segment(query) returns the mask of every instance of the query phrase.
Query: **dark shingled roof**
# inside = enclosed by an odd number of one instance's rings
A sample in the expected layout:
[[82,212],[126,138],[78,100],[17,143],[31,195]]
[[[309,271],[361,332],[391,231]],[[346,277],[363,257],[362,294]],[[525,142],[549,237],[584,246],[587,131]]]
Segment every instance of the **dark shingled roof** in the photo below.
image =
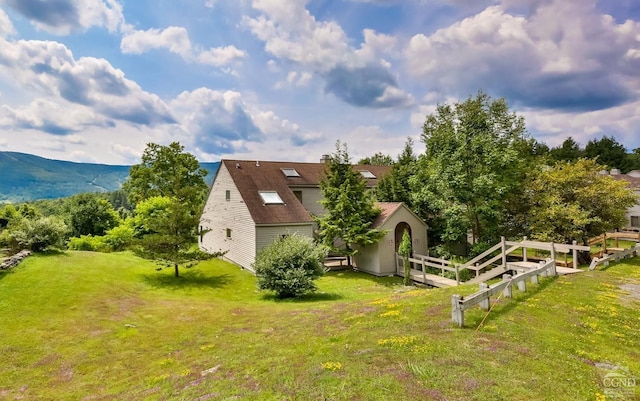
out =
[[377,202],[376,206],[381,209],[381,213],[374,220],[370,228],[378,228],[382,226],[391,215],[396,212],[396,210],[402,207],[403,203],[401,202]]
[[[299,187],[318,187],[327,165],[323,163],[309,163],[287,162],[233,160],[222,160],[221,163],[225,165],[237,187],[256,224],[282,224],[313,223],[312,217],[293,193],[292,188]],[[391,168],[386,166],[355,165],[354,171],[368,170],[379,178],[390,172]],[[276,191],[285,204],[264,204],[258,191]],[[295,169],[301,177],[286,177],[281,169]],[[377,185],[378,179],[365,179],[368,187]]]
[[629,183],[630,188],[635,190],[640,189],[640,177],[636,176],[632,176],[627,174],[618,174],[616,175],[610,175],[611,177],[616,179],[625,181]]

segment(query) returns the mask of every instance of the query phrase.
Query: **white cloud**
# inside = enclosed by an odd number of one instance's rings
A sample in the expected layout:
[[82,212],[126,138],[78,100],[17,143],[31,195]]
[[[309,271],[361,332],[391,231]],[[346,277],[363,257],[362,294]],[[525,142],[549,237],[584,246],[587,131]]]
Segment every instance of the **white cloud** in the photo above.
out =
[[67,35],[73,32],[83,31],[93,27],[102,27],[114,33],[123,27],[124,21],[121,4],[115,0],[59,0],[53,1],[31,0],[2,0],[2,2],[30,20],[34,26],[47,32],[59,35]]
[[201,63],[218,67],[226,66],[244,58],[247,56],[246,52],[239,49],[232,45],[229,46],[213,48],[200,52],[197,58]]
[[120,47],[123,53],[128,54],[141,54],[153,49],[165,48],[172,52],[187,58],[191,57],[192,46],[186,28],[172,26],[163,30],[155,29],[150,29],[145,31],[137,30],[132,31],[125,34],[121,41]]
[[5,12],[1,9],[0,10],[0,38],[4,38],[11,35],[15,34],[15,30],[9,18]]

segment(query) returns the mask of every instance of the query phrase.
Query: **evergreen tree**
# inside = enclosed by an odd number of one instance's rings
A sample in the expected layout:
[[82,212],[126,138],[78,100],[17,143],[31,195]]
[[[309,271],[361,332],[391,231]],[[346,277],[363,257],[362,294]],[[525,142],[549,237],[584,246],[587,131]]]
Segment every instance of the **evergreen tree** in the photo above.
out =
[[336,145],[336,151],[330,159],[328,169],[320,183],[321,190],[324,198],[321,202],[327,211],[327,215],[315,219],[319,226],[319,238],[330,249],[347,256],[349,265],[351,265],[351,257],[358,253],[358,247],[369,245],[378,242],[386,233],[369,227],[381,211],[375,207],[373,198],[367,189],[365,182],[360,173],[354,171],[351,165],[346,145],[341,147],[339,140]]

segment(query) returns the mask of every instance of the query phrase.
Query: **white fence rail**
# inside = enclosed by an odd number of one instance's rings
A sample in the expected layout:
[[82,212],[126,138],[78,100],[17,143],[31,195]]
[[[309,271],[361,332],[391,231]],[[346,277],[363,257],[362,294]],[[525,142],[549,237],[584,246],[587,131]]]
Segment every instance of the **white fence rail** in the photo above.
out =
[[610,254],[605,255],[601,258],[593,258],[588,270],[594,270],[597,266],[602,265],[608,266],[610,262],[617,262],[625,258],[633,257],[637,256],[640,251],[640,244],[628,249],[621,251],[616,251]]
[[479,291],[466,297],[456,294],[452,295],[452,320],[460,327],[464,327],[464,312],[474,306],[479,304],[483,310],[489,310],[490,306],[490,298],[498,293],[503,292],[505,297],[511,297],[512,293],[512,286],[516,284],[521,291],[526,291],[526,280],[530,279],[532,283],[538,283],[538,275],[545,276],[556,276],[556,264],[554,260],[550,259],[545,262],[540,262],[540,267],[512,276],[508,274],[504,274],[501,282],[489,286],[485,283],[480,283],[480,287]]

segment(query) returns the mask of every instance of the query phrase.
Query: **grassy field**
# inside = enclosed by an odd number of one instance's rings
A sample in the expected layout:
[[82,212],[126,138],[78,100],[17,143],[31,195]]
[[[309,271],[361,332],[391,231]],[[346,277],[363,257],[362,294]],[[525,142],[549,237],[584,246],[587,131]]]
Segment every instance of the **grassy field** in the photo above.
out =
[[[450,300],[453,293],[471,294],[476,287],[436,290],[404,288],[396,278],[377,278],[352,272],[333,273],[319,280],[320,294],[298,301],[278,301],[255,290],[254,276],[222,261],[207,261],[175,280],[170,269],[155,271],[156,266],[129,254],[70,253],[32,256],[11,272],[0,272],[0,399],[53,400],[474,400],[603,400],[609,389],[602,380],[614,370],[628,369],[626,375],[640,378],[640,261],[636,260],[577,275],[545,279],[525,293],[515,292],[514,300],[500,299],[480,329],[476,329],[486,314],[478,308],[466,313],[467,328],[459,329],[450,324]],[[638,397],[639,387],[627,399]]]

